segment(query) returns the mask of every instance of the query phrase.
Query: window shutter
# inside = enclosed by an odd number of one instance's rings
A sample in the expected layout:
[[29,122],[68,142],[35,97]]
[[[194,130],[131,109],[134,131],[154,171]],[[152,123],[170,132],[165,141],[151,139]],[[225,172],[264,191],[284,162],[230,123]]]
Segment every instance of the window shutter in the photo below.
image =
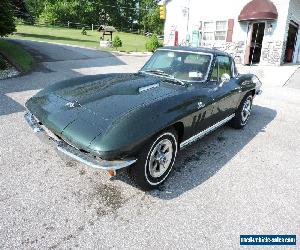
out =
[[227,35],[226,42],[232,42],[233,34],[234,23],[234,19],[228,19],[228,26]]

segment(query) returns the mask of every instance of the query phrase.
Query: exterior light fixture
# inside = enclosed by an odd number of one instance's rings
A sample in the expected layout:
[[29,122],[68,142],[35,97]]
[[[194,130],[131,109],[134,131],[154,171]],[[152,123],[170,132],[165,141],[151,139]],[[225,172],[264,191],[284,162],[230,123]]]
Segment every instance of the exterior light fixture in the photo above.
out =
[[273,24],[272,23],[268,23],[267,25],[267,29],[268,33],[272,33],[273,31]]
[[182,12],[182,13],[184,17],[188,15],[189,9],[188,7],[183,7]]

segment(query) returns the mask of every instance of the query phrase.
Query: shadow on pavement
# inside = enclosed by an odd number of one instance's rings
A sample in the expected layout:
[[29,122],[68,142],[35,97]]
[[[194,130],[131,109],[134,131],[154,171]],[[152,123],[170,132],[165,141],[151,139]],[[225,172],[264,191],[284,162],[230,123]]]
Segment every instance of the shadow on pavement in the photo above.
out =
[[[260,133],[264,133],[266,126],[276,117],[277,113],[275,110],[259,106],[254,106],[252,115],[246,127],[241,130],[237,130],[233,129],[228,126],[224,126],[211,134],[179,152],[175,165],[167,181],[157,190],[150,191],[148,195],[161,199],[168,200],[173,199],[202,184],[218,173],[224,166],[248,144],[254,137]],[[120,175],[119,179],[131,185],[135,184],[124,174]]]
[[27,50],[31,53],[35,61],[32,71],[25,75],[0,81],[0,115],[7,115],[18,112],[24,111],[25,109],[21,104],[10,98],[7,94],[12,93],[42,89],[54,83],[65,80],[83,76],[77,69],[84,68],[89,69],[87,68],[114,66],[127,65],[125,63],[113,54],[105,51],[91,50],[87,48],[72,47],[65,45],[19,40],[11,40],[14,42],[19,43]]
[[[67,37],[63,37],[52,35],[42,35],[38,34],[24,33],[19,33],[19,32],[15,34],[25,38],[32,38],[45,39],[57,41],[67,41],[84,42],[96,42],[95,40],[77,39]],[[80,30],[77,31],[80,33]]]
[[5,95],[0,93],[0,116],[7,115],[14,113],[25,111],[25,108],[20,104],[9,97]]

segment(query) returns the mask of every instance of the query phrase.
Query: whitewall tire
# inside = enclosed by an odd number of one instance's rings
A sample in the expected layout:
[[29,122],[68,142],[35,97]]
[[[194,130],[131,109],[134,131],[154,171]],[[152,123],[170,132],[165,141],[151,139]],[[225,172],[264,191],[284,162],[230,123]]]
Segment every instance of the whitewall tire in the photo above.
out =
[[147,190],[152,189],[157,187],[166,180],[170,173],[173,167],[177,154],[178,148],[178,144],[177,135],[175,130],[171,129],[163,132],[153,137],[144,148],[139,155],[138,160],[135,165],[131,167],[130,172],[135,181],[142,189]]

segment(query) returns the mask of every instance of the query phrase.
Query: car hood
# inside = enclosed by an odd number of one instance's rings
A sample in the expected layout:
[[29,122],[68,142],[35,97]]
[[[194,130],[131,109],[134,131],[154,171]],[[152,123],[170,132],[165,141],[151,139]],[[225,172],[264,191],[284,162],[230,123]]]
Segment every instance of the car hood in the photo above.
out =
[[70,80],[58,83],[46,88],[30,99],[26,104],[27,108],[49,129],[73,145],[78,146],[89,147],[90,143],[99,135],[105,132],[115,121],[119,121],[127,114],[168,96],[176,95],[179,91],[183,91],[185,87],[177,85],[168,81],[164,78],[140,74],[110,74],[94,77],[88,77]]

